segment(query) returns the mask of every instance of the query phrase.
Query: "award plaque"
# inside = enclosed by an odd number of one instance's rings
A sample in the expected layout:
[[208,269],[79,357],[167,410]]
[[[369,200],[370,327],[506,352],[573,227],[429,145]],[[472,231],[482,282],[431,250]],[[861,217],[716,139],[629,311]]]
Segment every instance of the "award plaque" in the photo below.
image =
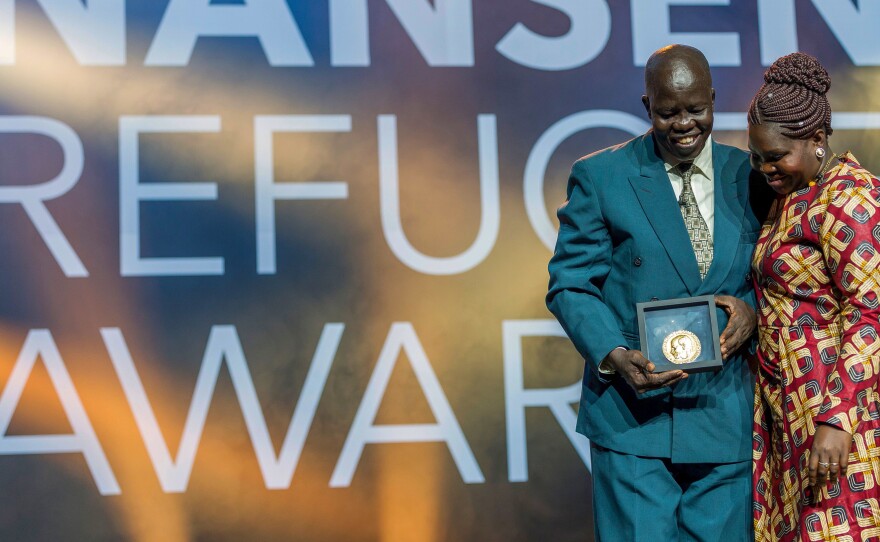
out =
[[714,296],[708,295],[696,297],[641,303],[637,303],[637,309],[641,350],[644,356],[655,364],[657,372],[679,369],[689,373],[695,372],[719,370],[722,365],[720,340]]

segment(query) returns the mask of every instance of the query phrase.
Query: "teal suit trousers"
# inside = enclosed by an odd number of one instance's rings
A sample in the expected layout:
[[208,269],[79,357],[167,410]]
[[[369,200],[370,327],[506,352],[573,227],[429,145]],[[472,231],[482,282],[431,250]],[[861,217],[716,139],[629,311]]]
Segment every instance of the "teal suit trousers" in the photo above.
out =
[[[672,463],[668,458],[645,458],[616,452],[593,445],[591,451],[594,502],[593,513],[596,542],[641,541],[716,542],[750,542],[754,540],[752,522],[751,461],[715,464],[689,463]],[[628,473],[629,479],[621,480],[618,473]]]

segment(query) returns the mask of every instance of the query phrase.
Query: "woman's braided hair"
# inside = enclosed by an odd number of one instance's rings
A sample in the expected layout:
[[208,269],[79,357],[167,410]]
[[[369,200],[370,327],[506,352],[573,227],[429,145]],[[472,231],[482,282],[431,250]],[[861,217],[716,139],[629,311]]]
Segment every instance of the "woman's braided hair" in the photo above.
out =
[[769,122],[780,124],[784,130],[783,134],[794,139],[806,139],[822,127],[827,135],[831,135],[831,108],[826,95],[830,87],[830,78],[827,72],[817,59],[807,54],[796,52],[777,59],[764,74],[765,83],[761,87],[751,103],[748,115],[748,122],[753,125]]

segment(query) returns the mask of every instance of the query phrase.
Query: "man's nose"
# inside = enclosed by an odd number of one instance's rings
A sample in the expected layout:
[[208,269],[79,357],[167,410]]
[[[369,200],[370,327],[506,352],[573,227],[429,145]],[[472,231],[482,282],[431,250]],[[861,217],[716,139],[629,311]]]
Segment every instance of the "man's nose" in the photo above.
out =
[[674,124],[674,129],[681,131],[687,131],[693,127],[694,123],[692,116],[688,115],[682,115],[677,118]]
[[766,175],[768,175],[774,172],[776,168],[772,165],[765,162],[760,165],[760,172]]

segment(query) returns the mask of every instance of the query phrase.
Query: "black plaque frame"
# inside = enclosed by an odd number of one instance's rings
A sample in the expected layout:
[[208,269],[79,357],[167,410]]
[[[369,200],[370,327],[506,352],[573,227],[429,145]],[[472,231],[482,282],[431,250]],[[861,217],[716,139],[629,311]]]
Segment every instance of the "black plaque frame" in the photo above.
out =
[[[682,370],[688,373],[720,370],[722,366],[720,340],[714,296],[707,295],[696,297],[637,303],[637,311],[640,343],[643,355],[655,364],[655,372],[674,370]],[[696,334],[701,342],[702,351],[695,361],[684,364],[676,364],[668,361],[662,352],[662,338],[671,332],[679,329],[686,329]]]

